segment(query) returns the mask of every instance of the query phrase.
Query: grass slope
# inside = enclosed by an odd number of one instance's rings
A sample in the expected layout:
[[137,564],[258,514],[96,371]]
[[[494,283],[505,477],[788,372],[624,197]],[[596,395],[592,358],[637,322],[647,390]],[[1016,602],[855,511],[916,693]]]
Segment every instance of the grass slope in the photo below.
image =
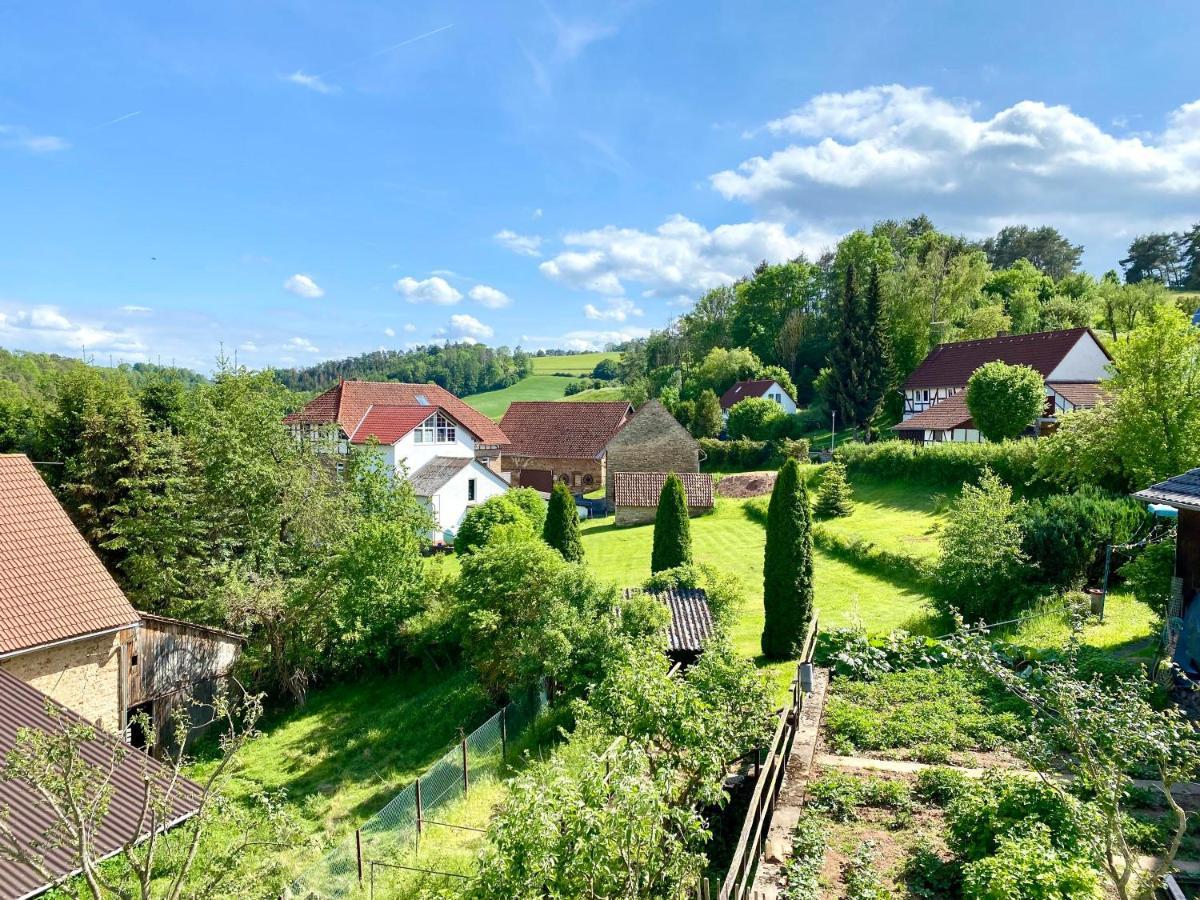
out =
[[621,401],[624,397],[624,389],[619,386],[613,386],[586,390],[563,398],[566,402],[580,402]]
[[508,388],[472,395],[462,398],[469,406],[497,421],[502,418],[511,403],[518,401],[553,401],[563,399],[564,393],[568,386],[573,383],[572,379],[550,375],[530,375]]
[[884,550],[922,558],[931,558],[937,553],[937,533],[946,515],[936,512],[935,491],[923,486],[869,479],[859,479],[853,483],[853,512],[845,517],[818,520],[827,531],[849,538],[869,541]]
[[557,356],[531,357],[533,375],[547,375],[559,372],[569,373],[575,375],[590,375],[595,367],[601,360],[610,359],[618,361],[622,354],[602,351],[597,352],[573,354],[564,356]]

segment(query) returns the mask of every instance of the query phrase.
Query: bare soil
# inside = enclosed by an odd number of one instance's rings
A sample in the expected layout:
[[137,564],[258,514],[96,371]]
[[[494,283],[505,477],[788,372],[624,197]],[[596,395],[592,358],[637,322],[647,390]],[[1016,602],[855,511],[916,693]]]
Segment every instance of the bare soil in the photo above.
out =
[[742,499],[770,494],[774,486],[776,472],[755,472],[727,475],[721,478],[717,485],[717,495],[724,497]]

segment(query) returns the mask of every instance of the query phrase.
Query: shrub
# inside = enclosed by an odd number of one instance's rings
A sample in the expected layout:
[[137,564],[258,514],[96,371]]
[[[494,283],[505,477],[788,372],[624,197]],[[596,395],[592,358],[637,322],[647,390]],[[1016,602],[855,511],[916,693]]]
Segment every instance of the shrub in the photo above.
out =
[[1045,390],[1042,377],[1031,367],[1024,365],[1009,365],[999,360],[983,364],[970,376],[966,391],[966,403],[976,426],[989,441],[998,441],[1016,438],[1028,429],[1042,413],[1045,402]]
[[777,449],[777,455],[785,459],[795,459],[800,462],[808,462],[810,450],[810,443],[808,438],[783,436],[776,439],[774,445]]
[[813,566],[808,495],[796,460],[788,460],[778,473],[769,503],[764,554],[764,627],[761,639],[762,652],[769,659],[785,659],[798,652],[813,612]]
[[944,860],[928,842],[924,840],[914,848],[905,862],[902,872],[906,887],[911,895],[922,900],[942,900],[960,896],[962,875],[961,867],[956,860]]
[[1118,572],[1125,580],[1126,586],[1138,600],[1148,605],[1152,609],[1162,609],[1171,592],[1171,581],[1174,571],[1176,548],[1176,540],[1167,540],[1148,545],[1132,560],[1121,567]]
[[526,511],[506,494],[494,496],[468,510],[455,536],[454,548],[457,555],[466,555],[485,545],[494,531],[504,526],[516,531],[534,536],[539,534]]
[[826,849],[825,826],[813,816],[806,816],[799,821],[793,835],[792,857],[786,865],[784,873],[786,885],[780,896],[784,900],[820,900],[820,876]]
[[945,806],[970,789],[971,780],[960,771],[940,766],[935,766],[919,772],[916,778],[915,793],[921,800],[939,806]]
[[996,854],[1003,838],[1020,825],[1037,823],[1048,829],[1048,846],[1071,856],[1087,853],[1087,842],[1077,813],[1065,797],[1049,785],[1027,776],[1009,772],[991,772],[951,802],[947,810],[947,840],[951,848],[966,861],[974,862]]
[[518,487],[510,489],[502,496],[522,509],[526,514],[535,532],[540,533],[543,529],[548,510],[548,504],[537,491],[531,488]]
[[774,450],[770,442],[763,440],[731,440],[725,441],[709,438],[701,438],[699,442],[704,458],[705,469],[757,469],[767,465],[773,454]]
[[777,403],[764,398],[752,397],[740,401],[730,408],[726,425],[727,433],[734,439],[745,438],[766,441],[774,436],[777,421],[785,417]]
[[947,655],[944,646],[937,640],[909,633],[899,628],[883,638],[870,638],[861,627],[841,627],[819,634],[815,656],[818,664],[832,668],[835,676],[853,680],[872,681],[887,673],[915,668],[933,668],[946,663]]
[[561,482],[556,482],[553,487],[542,535],[545,542],[559,552],[567,561],[574,562],[582,561],[584,555],[579,526],[579,519],[574,498],[566,485]]
[[681,480],[676,474],[670,473],[665,480],[660,495],[654,526],[651,567],[652,573],[692,563],[690,528],[686,494]]
[[716,436],[721,432],[723,424],[721,408],[717,395],[711,390],[706,389],[700,392],[695,401],[694,412],[691,419],[690,428],[693,435],[698,438],[711,438]]
[[1079,856],[1066,853],[1054,846],[1052,831],[1043,823],[1018,824],[1013,831],[1000,837],[994,854],[966,864],[962,872],[962,895],[965,900],[1076,900],[1098,896],[1097,871]]
[[904,440],[885,440],[869,444],[849,443],[840,445],[836,453],[845,463],[851,476],[863,475],[886,480],[928,485],[932,488],[955,489],[965,483],[977,483],[985,469],[991,469],[1006,483],[1021,490],[1029,489],[1045,493],[1051,489],[1051,484],[1040,475],[1038,468],[1039,442],[1022,440],[993,443],[967,443],[945,442],[925,446]]
[[847,480],[845,466],[842,461],[836,459],[825,468],[818,492],[815,507],[816,514],[823,518],[841,517],[850,515],[853,509],[850,486]]
[[1023,534],[1023,550],[1036,568],[1035,577],[1041,582],[1061,590],[1076,589],[1099,577],[1106,543],[1126,543],[1145,520],[1146,514],[1140,504],[1130,498],[1114,496],[1090,486],[1071,494],[1058,494],[1030,502],[1022,511],[1020,517]]
[[806,806],[813,811],[821,813],[838,822],[847,822],[854,819],[857,806],[863,802],[862,782],[855,776],[839,770],[832,770],[812,780],[807,787]]

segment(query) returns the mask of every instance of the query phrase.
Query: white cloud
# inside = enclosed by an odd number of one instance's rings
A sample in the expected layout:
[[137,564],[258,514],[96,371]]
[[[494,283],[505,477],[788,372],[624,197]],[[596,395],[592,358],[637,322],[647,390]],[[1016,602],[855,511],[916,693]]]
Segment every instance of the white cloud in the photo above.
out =
[[494,235],[494,239],[504,247],[509,250],[520,255],[535,257],[541,256],[540,247],[543,241],[542,237],[534,235],[523,235],[505,228]]
[[297,351],[309,353],[320,353],[319,348],[313,344],[310,340],[299,336],[288,339],[283,349],[291,351]]
[[286,81],[324,95],[331,95],[339,92],[340,88],[335,85],[328,84],[318,75],[304,73],[301,69],[284,77]]
[[420,281],[407,276],[395,282],[394,289],[413,303],[429,302],[438,305],[452,305],[458,303],[462,298],[462,294],[448,283],[445,279],[439,276],[434,276]]
[[631,340],[648,336],[651,329],[632,327],[618,330],[572,330],[559,335],[546,336],[530,335],[522,335],[520,341],[523,346],[534,349],[566,349],[582,351],[601,350],[611,344],[619,344]]
[[601,309],[590,303],[584,305],[585,316],[589,319],[619,322],[624,322],[631,316],[641,317],[645,312],[636,306],[634,302],[625,298],[611,298],[606,301],[605,308]]
[[543,209],[539,207],[534,210],[531,217],[535,220],[541,219],[543,216]]
[[384,332],[385,336],[392,337],[396,335],[395,329],[391,327],[385,327]]
[[120,307],[120,311],[128,315],[136,315],[147,314],[153,311],[150,307],[135,305],[124,305]]
[[465,314],[455,314],[450,317],[450,327],[454,334],[463,338],[472,338],[476,339],[493,337],[494,329],[472,316]]
[[413,333],[417,330],[417,326],[412,323],[407,323],[402,327],[406,333]]
[[0,146],[11,147],[21,149],[34,153],[50,153],[64,150],[69,148],[70,144],[62,138],[51,135],[38,134],[23,126],[0,124]]
[[1082,222],[1096,234],[1142,227],[1139,223],[1161,223],[1164,217],[1193,215],[1200,196],[1200,100],[1171,112],[1166,129],[1157,135],[1116,136],[1066,107],[1025,99],[990,116],[979,116],[971,104],[939,98],[929,88],[892,85],[816,96],[785,117],[766,123],[766,132],[794,141],[787,146],[711,176],[711,185],[725,197],[812,222],[844,222],[928,212],[939,225],[976,232],[995,221]]
[[127,359],[140,360],[146,358],[146,347],[141,335],[127,328],[113,329],[97,323],[73,321],[55,306],[43,305],[24,307],[6,305],[0,312],[0,343],[18,349],[51,351],[74,355],[83,350],[90,354],[115,354]]
[[316,299],[324,296],[324,291],[308,274],[297,273],[286,279],[282,285],[285,290],[295,295],[309,299]]
[[645,285],[644,296],[675,297],[682,293],[700,293],[748,274],[761,261],[780,262],[805,252],[813,254],[836,240],[836,234],[815,231],[791,232],[781,223],[761,222],[722,225],[711,230],[680,215],[672,216],[651,234],[637,229],[609,227],[568,234],[563,242],[574,249],[565,251],[538,266],[548,278],[575,287],[614,297],[625,294],[625,281]]
[[508,306],[512,302],[510,297],[503,292],[491,286],[480,284],[471,288],[468,294],[470,298],[489,308],[500,308]]
[[239,346],[239,351],[244,352],[257,352],[259,347],[252,341],[244,341]]

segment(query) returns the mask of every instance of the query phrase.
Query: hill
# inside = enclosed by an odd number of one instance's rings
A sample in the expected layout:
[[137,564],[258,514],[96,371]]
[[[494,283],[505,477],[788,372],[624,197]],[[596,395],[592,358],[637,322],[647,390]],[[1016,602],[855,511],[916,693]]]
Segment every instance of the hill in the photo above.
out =
[[532,373],[536,375],[549,375],[557,373],[565,373],[581,376],[590,376],[596,365],[601,361],[607,359],[619,362],[621,353],[601,351],[566,355],[531,356]]
[[597,363],[604,359],[619,360],[619,354],[603,352],[531,357],[529,361],[532,373],[513,384],[499,389],[463,396],[464,400],[475,409],[495,420],[499,420],[513,401],[597,400],[620,399],[619,387],[587,390],[567,397],[566,390],[580,378],[590,376]]

